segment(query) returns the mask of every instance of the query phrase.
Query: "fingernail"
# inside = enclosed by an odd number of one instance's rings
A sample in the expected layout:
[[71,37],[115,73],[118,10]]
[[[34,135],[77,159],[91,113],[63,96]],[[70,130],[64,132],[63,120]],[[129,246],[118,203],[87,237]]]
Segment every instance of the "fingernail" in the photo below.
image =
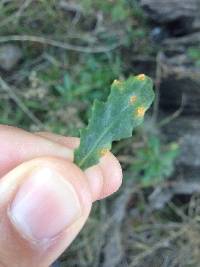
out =
[[45,243],[55,238],[74,222],[81,216],[81,206],[76,192],[72,185],[61,177],[56,171],[46,168],[39,170],[35,170],[20,188],[13,201],[9,210],[9,216],[16,229],[20,232],[22,236],[34,242],[41,243]]

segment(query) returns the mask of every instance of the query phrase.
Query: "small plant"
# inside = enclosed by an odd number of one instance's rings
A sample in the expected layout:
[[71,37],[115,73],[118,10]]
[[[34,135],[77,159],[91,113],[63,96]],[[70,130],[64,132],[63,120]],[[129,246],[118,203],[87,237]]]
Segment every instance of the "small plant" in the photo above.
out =
[[174,167],[174,161],[178,154],[179,150],[178,144],[172,143],[165,145],[162,144],[158,136],[152,134],[146,141],[142,147],[135,151],[135,160],[132,166],[132,170],[140,180],[141,186],[151,186],[156,184],[162,181],[171,175],[173,171]]
[[188,56],[194,63],[196,67],[200,67],[200,47],[189,47],[187,51]]
[[151,105],[154,99],[153,84],[151,79],[143,74],[136,76],[131,76],[125,81],[116,80],[112,83],[111,92],[106,102],[95,101],[92,110],[91,117],[88,125],[85,129],[81,130],[80,137],[80,146],[75,152],[75,162],[80,168],[85,169],[98,163],[100,157],[106,154],[111,148],[112,142],[115,141],[132,136],[133,129],[142,123],[145,112]]
[[91,104],[96,98],[101,99],[105,99],[108,94],[108,90],[106,89],[113,79],[121,74],[121,60],[117,57],[112,56],[108,57],[104,56],[99,56],[85,55],[82,59],[84,62],[84,64],[79,63],[79,66],[75,66],[71,67],[71,72],[65,73],[62,85],[56,85],[55,88],[61,97],[64,103],[69,102],[76,100],[80,100],[86,103]]

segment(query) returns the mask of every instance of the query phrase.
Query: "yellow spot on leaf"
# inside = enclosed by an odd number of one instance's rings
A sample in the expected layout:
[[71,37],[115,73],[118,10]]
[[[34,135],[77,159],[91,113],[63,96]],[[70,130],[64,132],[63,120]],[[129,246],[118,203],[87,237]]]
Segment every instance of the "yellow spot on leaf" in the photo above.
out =
[[145,111],[146,111],[144,107],[138,107],[136,110],[136,116],[139,117],[143,117],[145,113]]
[[100,150],[100,154],[101,156],[105,156],[109,151],[109,149],[108,148],[104,148]]
[[144,81],[146,77],[145,74],[139,74],[137,77],[138,80],[143,81]]
[[131,104],[135,103],[137,99],[137,97],[135,96],[131,96],[129,102]]
[[119,80],[114,80],[113,83],[113,85],[117,87],[118,89],[122,90],[123,88],[123,82]]
[[114,86],[115,85],[120,85],[121,83],[121,81],[116,79],[113,81]]

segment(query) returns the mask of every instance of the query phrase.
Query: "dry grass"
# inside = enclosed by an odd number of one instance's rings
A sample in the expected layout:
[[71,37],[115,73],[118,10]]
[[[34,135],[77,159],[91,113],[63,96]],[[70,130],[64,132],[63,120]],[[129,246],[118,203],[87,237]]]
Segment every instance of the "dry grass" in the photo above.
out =
[[[62,266],[66,266],[66,262],[70,266],[84,267],[105,266],[105,257],[106,253],[105,249],[109,241],[108,236],[112,234],[112,240],[116,240],[108,254],[110,255],[109,263],[116,263],[116,260],[112,258],[113,248],[117,252],[119,246],[121,249],[120,255],[115,255],[115,257],[120,256],[117,264],[111,266],[124,267],[198,267],[200,258],[199,254],[200,244],[200,211],[199,209],[200,195],[193,195],[187,203],[181,207],[173,202],[169,203],[166,207],[159,211],[153,211],[151,207],[146,200],[146,193],[144,196],[144,191],[138,188],[133,193],[129,195],[128,207],[122,222],[117,231],[112,231],[118,223],[117,216],[118,212],[113,216],[112,210],[108,209],[108,202],[99,203],[98,217],[96,211],[91,217],[88,222],[81,235],[75,242],[62,258]],[[126,192],[123,189],[123,194]]]
[[199,208],[200,195],[193,195],[189,201],[184,205],[178,205],[173,202],[170,203],[160,211],[152,211],[150,206],[146,203],[143,210],[140,214],[137,207],[132,210],[130,210],[125,223],[126,230],[124,236],[125,258],[127,266],[136,267],[144,267],[148,266],[157,267],[198,267],[200,258],[199,257],[200,241]]
[[[23,56],[19,65],[10,72],[5,73],[0,70],[1,79],[0,111],[2,115],[1,120],[2,123],[10,123],[27,128],[36,129],[48,129],[63,133],[71,132],[64,129],[62,125],[70,120],[72,116],[63,120],[62,112],[72,114],[73,104],[68,113],[67,108],[58,96],[53,88],[57,85],[62,83],[63,76],[67,72],[77,83],[81,83],[79,75],[85,67],[87,60],[95,53],[94,58],[98,61],[98,53],[101,53],[100,57],[104,56],[103,63],[108,65],[110,60],[112,60],[112,50],[126,42],[127,36],[126,28],[128,24],[125,19],[120,24],[109,19],[104,20],[104,13],[100,14],[98,9],[92,9],[85,8],[86,1],[62,1],[46,0],[42,1],[24,0],[16,0],[12,1],[0,1],[0,45],[4,45],[8,43],[17,45],[22,51]],[[59,113],[60,120],[52,119],[52,114],[47,112],[53,109]],[[78,121],[76,113],[69,128],[73,128],[73,121]],[[82,112],[82,105],[76,105],[78,112]],[[7,89],[7,94],[8,100],[5,104],[5,86]],[[74,128],[76,128],[81,123],[77,122]],[[43,101],[43,107],[39,104]],[[12,115],[15,110],[15,116]],[[84,72],[82,76],[84,79]],[[87,103],[87,97],[85,99]]]

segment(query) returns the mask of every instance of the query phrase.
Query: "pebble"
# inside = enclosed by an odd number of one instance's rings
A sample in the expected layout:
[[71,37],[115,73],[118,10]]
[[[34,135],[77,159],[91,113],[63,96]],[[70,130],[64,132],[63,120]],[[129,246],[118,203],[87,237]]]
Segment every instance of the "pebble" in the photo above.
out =
[[0,68],[6,71],[10,71],[15,67],[22,57],[22,52],[20,48],[18,46],[10,44],[8,44],[0,46]]

